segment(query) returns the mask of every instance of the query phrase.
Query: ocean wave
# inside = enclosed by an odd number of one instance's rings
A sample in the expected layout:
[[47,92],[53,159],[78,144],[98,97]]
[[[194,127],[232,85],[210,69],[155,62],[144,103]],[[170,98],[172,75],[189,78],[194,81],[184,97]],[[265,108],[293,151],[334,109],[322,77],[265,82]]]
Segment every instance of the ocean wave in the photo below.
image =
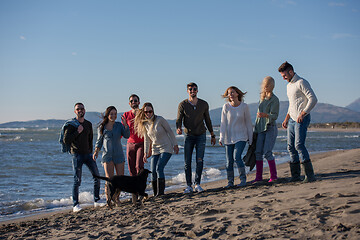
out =
[[[67,198],[58,199],[52,200],[45,200],[41,198],[34,199],[29,201],[19,201],[21,200],[16,201],[0,202],[0,220],[4,218],[8,219],[13,217],[20,216],[36,211],[40,211],[60,208],[65,207],[71,207],[73,203],[71,196]],[[89,192],[79,192],[79,200],[80,204],[88,205],[93,203],[93,194]]]
[[[221,170],[214,168],[210,168],[208,169],[204,169],[202,176],[202,181],[213,181],[218,179],[222,177],[222,175]],[[171,178],[171,183],[174,185],[179,185],[185,183],[186,183],[185,173],[183,172]],[[192,179],[195,179],[195,172],[192,172]]]
[[346,135],[343,137],[348,138],[360,138],[360,135]]
[[21,128],[0,128],[0,131],[26,131],[27,129],[23,127]]
[[0,141],[4,141],[8,142],[15,141],[23,141],[21,137],[22,136],[14,136],[4,135],[0,135]]
[[308,134],[307,139],[335,139],[350,138],[359,138],[360,136],[359,134],[356,134],[352,135],[341,135],[325,136],[309,136]]

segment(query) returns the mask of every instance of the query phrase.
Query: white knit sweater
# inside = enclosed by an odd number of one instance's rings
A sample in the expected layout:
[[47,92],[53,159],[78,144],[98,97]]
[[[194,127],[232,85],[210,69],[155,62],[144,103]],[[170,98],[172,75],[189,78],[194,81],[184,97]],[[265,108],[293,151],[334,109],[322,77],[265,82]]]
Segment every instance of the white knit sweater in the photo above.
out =
[[317,98],[308,81],[302,78],[295,74],[291,81],[287,85],[287,95],[289,100],[289,104],[288,113],[293,120],[296,121],[300,113],[303,111],[309,114],[312,109],[313,109],[317,102]]
[[152,143],[152,155],[157,155],[164,152],[173,153],[173,149],[174,145],[177,145],[177,141],[173,132],[170,127],[168,123],[164,118],[160,116],[156,116],[154,123],[148,122],[145,124],[146,132],[144,140],[145,153],[148,153],[150,147],[150,143]]
[[246,103],[242,102],[238,107],[234,107],[229,103],[224,104],[222,109],[220,131],[220,137],[219,141],[226,145],[230,144],[234,144],[240,141],[249,141],[250,145],[252,142],[253,133],[251,119],[249,109]]

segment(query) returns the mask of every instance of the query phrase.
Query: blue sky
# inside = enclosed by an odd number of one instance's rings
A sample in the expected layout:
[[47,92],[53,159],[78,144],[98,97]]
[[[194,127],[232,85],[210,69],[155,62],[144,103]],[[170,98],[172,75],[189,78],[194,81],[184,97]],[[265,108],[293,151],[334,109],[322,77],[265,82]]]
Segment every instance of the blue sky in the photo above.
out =
[[187,97],[186,84],[195,81],[199,86],[198,96],[208,102],[211,109],[221,107],[225,102],[220,96],[228,86],[234,85],[247,92],[245,103],[258,102],[260,81],[269,74],[276,80],[275,94],[282,100],[286,100],[286,83],[277,71],[278,66],[286,60],[293,64],[296,72],[310,82],[320,102],[343,106],[348,105],[359,97],[360,79],[358,72],[360,65],[360,1],[267,0],[251,1],[190,0],[176,1],[119,1],[104,0],[100,1],[0,0],[0,122],[46,119],[65,119],[73,116],[73,104],[79,101],[84,103],[87,111],[104,111],[107,106],[114,105],[120,112],[129,110],[128,98],[131,93],[139,94],[142,103],[149,101],[153,103],[156,113],[170,119],[176,118],[178,103]]

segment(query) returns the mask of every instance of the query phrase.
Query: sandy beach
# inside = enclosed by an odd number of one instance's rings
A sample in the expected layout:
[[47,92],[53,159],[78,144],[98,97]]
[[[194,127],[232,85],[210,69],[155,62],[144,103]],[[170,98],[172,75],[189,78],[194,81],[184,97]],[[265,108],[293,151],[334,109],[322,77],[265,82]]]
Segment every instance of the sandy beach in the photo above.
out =
[[[111,209],[105,207],[97,208],[89,207],[78,213],[74,213],[69,210],[58,213],[52,213],[0,223],[0,239],[274,239],[360,239],[360,149],[342,151],[336,151],[312,155],[317,181],[312,183],[288,183],[290,175],[288,164],[278,165],[278,174],[280,178],[277,183],[271,184],[265,182],[240,188],[236,188],[224,190],[225,181],[212,182],[203,185],[205,192],[188,195],[182,194],[182,189],[171,192],[160,198],[151,198],[145,203],[143,208],[133,206],[127,200],[122,206]],[[269,178],[268,169],[264,169],[264,177]],[[254,174],[249,174],[248,181],[254,180]]]

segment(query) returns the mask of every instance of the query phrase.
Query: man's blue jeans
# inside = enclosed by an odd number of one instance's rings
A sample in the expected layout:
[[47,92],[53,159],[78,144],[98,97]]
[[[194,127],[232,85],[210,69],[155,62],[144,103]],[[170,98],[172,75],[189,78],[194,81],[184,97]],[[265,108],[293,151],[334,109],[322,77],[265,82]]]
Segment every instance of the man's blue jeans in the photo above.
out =
[[196,152],[196,164],[195,181],[195,185],[200,184],[203,167],[203,160],[205,151],[206,139],[206,134],[201,134],[203,135],[186,135],[185,138],[184,154],[185,166],[184,168],[187,186],[192,186],[192,173],[191,166],[192,156],[194,148],[195,146]]
[[[79,202],[79,188],[81,184],[82,171],[82,167],[84,163],[88,168],[92,174],[99,176],[99,173],[98,168],[96,163],[93,159],[91,154],[73,154],[72,164],[74,173],[73,196],[73,206],[77,205]],[[96,178],[93,178],[94,182],[94,200],[95,202],[99,200],[100,199],[99,195],[100,189],[100,180]]]
[[278,133],[278,130],[276,124],[272,125],[268,125],[267,130],[263,132],[258,133],[256,144],[255,157],[256,155],[256,161],[263,161],[263,157],[264,155],[265,159],[269,161],[274,160],[273,152],[272,151],[274,147]]
[[302,158],[302,162],[306,162],[310,161],[309,153],[308,152],[305,146],[305,142],[307,133],[307,129],[310,123],[311,118],[309,113],[308,115],[304,117],[303,121],[301,123],[297,123],[297,122],[290,118],[288,123],[287,134],[288,151],[290,155],[291,159],[290,163],[299,163],[300,161],[299,156],[300,154]]
[[164,169],[165,167],[172,155],[173,154],[165,152],[157,155],[153,155],[151,161],[152,180],[156,182],[157,178],[165,178]]

